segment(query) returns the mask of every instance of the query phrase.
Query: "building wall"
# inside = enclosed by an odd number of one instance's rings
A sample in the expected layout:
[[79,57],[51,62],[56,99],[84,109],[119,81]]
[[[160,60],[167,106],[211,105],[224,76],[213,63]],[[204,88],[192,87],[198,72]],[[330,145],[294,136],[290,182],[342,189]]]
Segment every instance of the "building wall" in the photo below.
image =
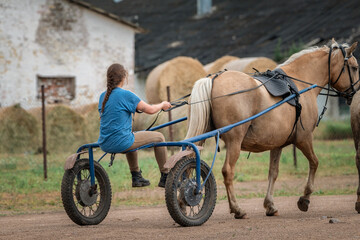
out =
[[[10,1],[1,1],[0,7],[0,103],[2,108],[20,102],[25,108],[34,107],[34,103],[41,104],[37,97],[38,93],[37,76],[45,76],[49,77],[66,76],[75,78],[75,98],[71,101],[71,105],[80,105],[98,101],[99,94],[106,89],[106,68],[114,62],[122,63],[129,70],[129,82],[126,88],[134,90],[134,33],[133,29],[114,20],[82,7],[64,0],[12,0]],[[26,103],[32,102],[28,107]]]

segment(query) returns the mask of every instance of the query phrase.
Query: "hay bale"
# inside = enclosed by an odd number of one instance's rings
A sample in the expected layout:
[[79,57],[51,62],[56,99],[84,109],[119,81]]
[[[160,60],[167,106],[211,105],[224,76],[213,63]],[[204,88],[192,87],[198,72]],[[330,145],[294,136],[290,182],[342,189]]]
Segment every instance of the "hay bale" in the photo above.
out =
[[47,132],[47,136],[48,148],[49,152],[58,152],[62,151],[67,152],[75,152],[78,147],[88,142],[88,129],[87,131],[84,118],[73,110],[66,106],[62,105],[57,105],[47,112],[46,118]]
[[263,72],[267,70],[272,70],[276,68],[277,64],[277,63],[270,59],[265,57],[252,57],[248,58],[244,58],[236,59],[230,61],[223,65],[223,68],[227,68],[225,69],[230,70],[240,71],[246,73],[250,73],[250,74],[255,72],[254,68],[261,72]]
[[205,65],[204,64],[204,69],[207,74],[209,74],[213,65],[214,65],[214,62],[210,62],[212,63],[209,63]]
[[18,105],[14,105],[16,106],[9,107],[2,110],[0,114],[0,152],[16,153],[31,152],[36,152],[40,145],[41,144],[40,139],[40,125],[36,118],[31,115]]
[[86,129],[88,134],[89,142],[97,142],[98,138],[99,138],[100,124],[100,116],[98,110],[98,104],[96,103],[88,105],[87,106],[87,111],[83,112],[83,116],[85,120],[86,124]]
[[42,120],[42,108],[40,107],[36,107],[38,108],[34,108],[27,110],[28,113],[32,115],[32,116],[36,118],[36,120],[40,122],[41,124]]
[[73,107],[73,110],[79,114],[83,116],[87,115],[88,113],[93,111],[96,110],[97,112],[98,103],[90,103],[92,104],[83,105],[75,107]]
[[167,100],[167,94],[166,87],[170,85],[170,95],[172,100],[179,98],[191,92],[194,82],[199,79],[206,76],[206,72],[204,70],[202,64],[198,60],[188,57],[177,57],[161,64],[151,71],[146,81],[146,93],[147,101],[151,104],[157,103]]
[[[41,124],[42,122],[42,107],[38,107],[36,108],[32,108],[27,110],[28,113],[30,114],[34,117],[35,117],[37,121]],[[50,110],[51,112],[51,108],[52,109],[57,105],[45,105],[45,113],[49,112]]]
[[239,59],[238,57],[232,56],[223,56],[215,61],[206,65],[206,69],[207,69],[206,73],[208,74],[212,74],[218,72],[222,70],[224,70],[224,65],[229,62],[235,60]]

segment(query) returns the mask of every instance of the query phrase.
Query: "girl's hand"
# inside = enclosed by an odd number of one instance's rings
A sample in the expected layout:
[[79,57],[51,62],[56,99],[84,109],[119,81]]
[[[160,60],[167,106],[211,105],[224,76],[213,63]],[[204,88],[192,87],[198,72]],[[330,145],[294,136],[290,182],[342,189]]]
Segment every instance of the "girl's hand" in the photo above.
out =
[[171,104],[169,102],[165,101],[164,101],[160,104],[162,104],[162,110],[166,110],[170,108],[171,108]]

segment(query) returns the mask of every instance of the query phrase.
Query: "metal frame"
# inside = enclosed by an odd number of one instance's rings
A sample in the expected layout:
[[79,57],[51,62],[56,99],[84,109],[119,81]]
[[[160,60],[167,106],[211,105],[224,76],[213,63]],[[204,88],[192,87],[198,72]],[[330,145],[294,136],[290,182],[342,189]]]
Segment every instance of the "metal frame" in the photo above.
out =
[[[257,118],[270,111],[276,108],[297,96],[297,94],[291,94],[291,95],[260,112],[248,118],[230,125],[196,136],[188,139],[176,142],[171,142],[151,143],[129,151],[123,153],[131,152],[142,149],[154,147],[167,146],[175,146],[182,147],[183,150],[188,147],[192,148],[195,153],[196,159],[196,180],[197,186],[196,193],[199,193],[202,189],[212,171],[216,157],[216,151],[218,147],[220,135],[229,131],[233,128]],[[216,148],[213,160],[212,165],[209,172],[202,185],[200,181],[201,176],[200,167],[201,162],[200,157],[200,153],[198,149],[194,143],[208,138],[212,137],[216,135]],[[89,156],[90,171],[91,185],[95,185],[94,161],[93,156],[93,149],[99,147],[99,143],[89,143],[81,146],[77,151],[77,153],[81,152],[83,149],[88,148]],[[187,120],[187,118],[185,117],[154,127],[149,129],[148,131],[154,131],[173,124]],[[315,84],[298,92],[302,94],[318,86]],[[99,162],[107,153],[106,153],[97,161]]]

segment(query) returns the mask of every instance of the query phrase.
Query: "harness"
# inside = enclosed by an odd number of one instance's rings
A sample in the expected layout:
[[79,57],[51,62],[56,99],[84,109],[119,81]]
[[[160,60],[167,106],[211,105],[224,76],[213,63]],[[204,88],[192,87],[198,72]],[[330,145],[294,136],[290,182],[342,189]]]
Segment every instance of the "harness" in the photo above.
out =
[[[233,92],[225,95],[190,103],[184,99],[190,96],[192,94],[188,94],[170,103],[174,106],[166,110],[162,110],[157,114],[159,115],[162,111],[166,112],[182,106],[195,104],[206,101],[210,101],[214,99],[252,91],[263,86],[274,96],[282,96],[283,98],[294,93],[298,95],[294,99],[288,102],[288,103],[296,107],[296,118],[290,137],[294,130],[299,119],[301,124],[301,111],[302,107],[299,101],[299,95],[297,87],[291,80],[298,81],[309,85],[313,84],[287,75],[281,68],[279,68],[272,71],[268,71],[261,73],[255,69],[256,71],[253,77],[262,83],[256,87],[248,89]],[[326,100],[321,113],[318,119],[316,126],[318,126],[325,113],[329,95],[330,97],[338,97],[340,96],[349,99],[351,99],[355,93],[359,90],[354,87],[360,80],[354,82],[352,78],[348,61],[353,55],[346,57],[346,52],[343,44],[338,47],[330,47],[328,61],[328,87],[324,87],[316,86],[327,91],[327,94],[320,93],[319,95],[326,95]],[[340,49],[344,57],[344,64],[336,80],[332,83],[330,74],[331,72],[331,58],[332,50],[340,47]],[[333,87],[339,80],[345,69],[345,65],[347,68],[351,85],[344,91],[338,91]],[[212,83],[216,78],[227,70],[225,69],[214,74],[209,74],[207,77],[213,76]],[[157,120],[157,116],[155,120],[147,130],[153,126]],[[283,82],[279,84],[272,82]],[[335,94],[330,94],[331,92]]]
[[[291,79],[287,77],[286,73],[280,68],[278,68],[272,71],[269,70],[263,73],[257,72],[254,74],[253,78],[263,83],[268,92],[273,96],[278,97],[282,97],[283,99],[292,94],[296,94],[295,98],[292,99],[286,102],[295,107],[295,121],[291,132],[288,138],[288,140],[296,128],[299,118],[302,128],[304,129],[300,118],[301,114],[302,107],[299,101],[300,95],[297,87]],[[271,79],[271,82],[266,80]]]

